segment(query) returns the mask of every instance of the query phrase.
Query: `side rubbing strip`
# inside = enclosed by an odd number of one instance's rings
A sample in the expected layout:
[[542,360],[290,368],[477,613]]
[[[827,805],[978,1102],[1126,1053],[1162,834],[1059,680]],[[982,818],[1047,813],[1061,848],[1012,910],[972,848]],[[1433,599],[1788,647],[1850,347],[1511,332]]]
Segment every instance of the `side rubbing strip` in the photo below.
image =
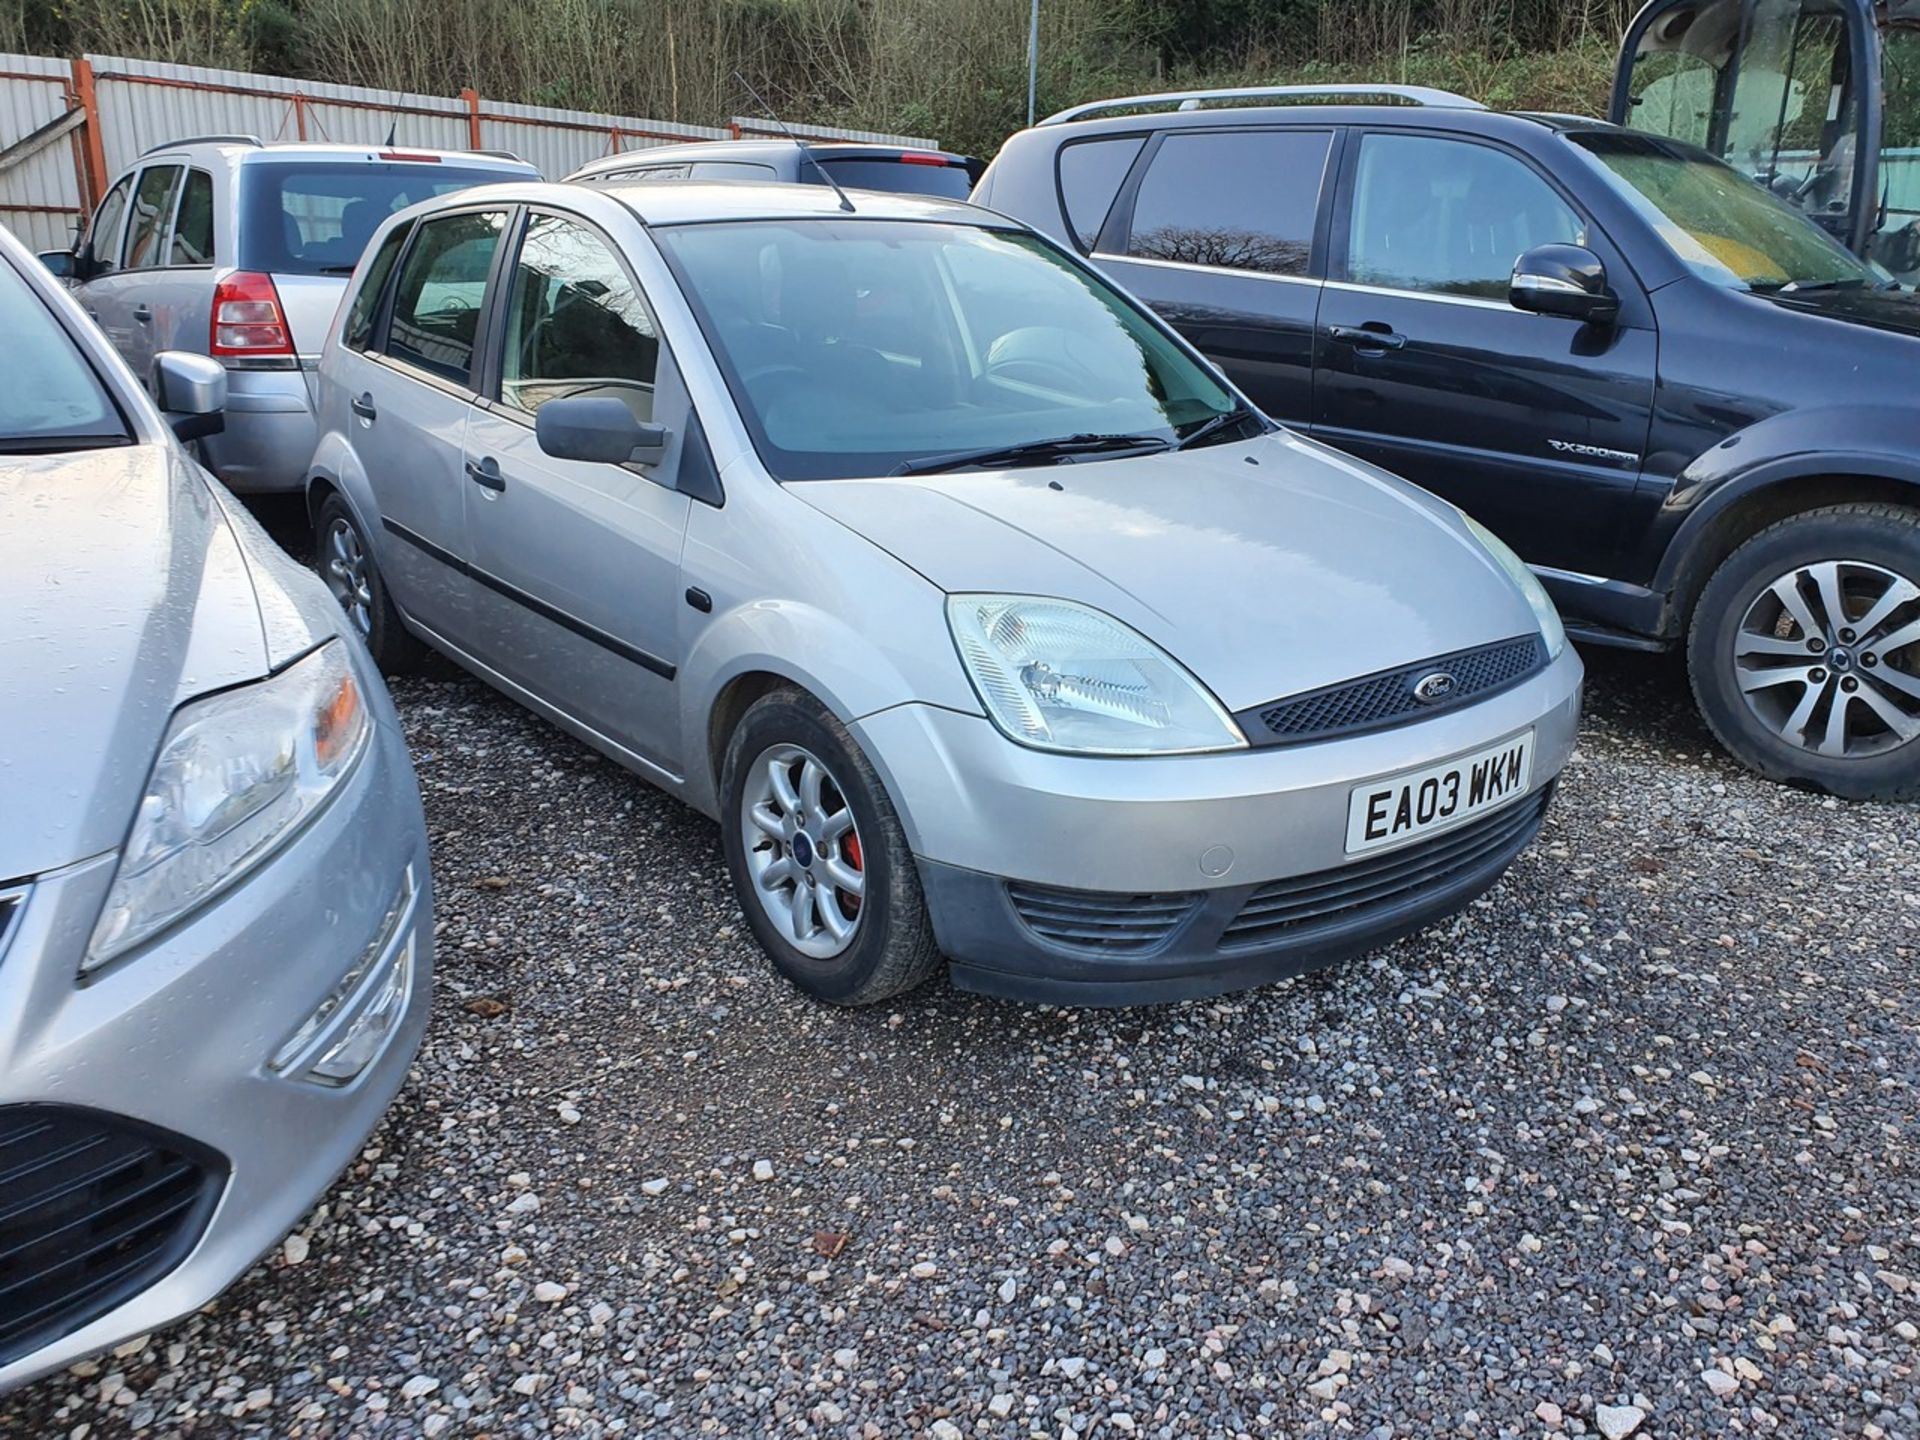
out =
[[570,614],[504,580],[474,566],[408,528],[386,517],[382,517],[383,526],[392,534],[438,561],[473,579],[478,583],[550,621],[667,680],[672,680],[677,672],[674,665]]

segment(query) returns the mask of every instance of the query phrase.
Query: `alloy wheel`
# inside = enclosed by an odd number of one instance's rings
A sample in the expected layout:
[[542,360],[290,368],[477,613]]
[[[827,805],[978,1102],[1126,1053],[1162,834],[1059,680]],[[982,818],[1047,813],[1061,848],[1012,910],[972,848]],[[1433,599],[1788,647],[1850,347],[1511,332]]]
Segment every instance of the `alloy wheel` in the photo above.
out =
[[1883,567],[1854,559],[1802,564],[1759,591],[1733,638],[1735,675],[1744,701],[1758,719],[1787,743],[1829,758],[1850,759],[1882,754],[1920,738],[1920,584]]
[[337,517],[329,528],[324,572],[327,585],[362,638],[370,637],[372,619],[372,603],[370,566],[358,533],[350,522]]
[[862,847],[854,817],[844,793],[822,761],[805,748],[790,744],[771,747],[754,762],[741,793],[739,821],[752,891],[779,933],[798,951],[812,959],[830,960],[844,952],[854,939],[861,921],[865,882]]

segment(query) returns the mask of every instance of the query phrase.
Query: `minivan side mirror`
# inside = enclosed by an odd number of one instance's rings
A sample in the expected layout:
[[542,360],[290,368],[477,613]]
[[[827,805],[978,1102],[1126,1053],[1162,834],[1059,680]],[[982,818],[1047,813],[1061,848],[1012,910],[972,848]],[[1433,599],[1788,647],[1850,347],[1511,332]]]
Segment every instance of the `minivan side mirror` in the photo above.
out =
[[74,252],[65,250],[51,250],[39,253],[38,258],[50,273],[55,277],[62,280],[72,280],[78,278],[80,269],[77,256]]
[[1508,297],[1514,308],[1534,313],[1557,316],[1602,326],[1611,324],[1618,318],[1619,300],[1608,284],[1604,264],[1596,254],[1585,247],[1567,244],[1546,244],[1527,250],[1514,264]]
[[609,396],[577,396],[551,399],[541,405],[535,416],[536,437],[541,450],[553,458],[614,464],[637,463],[645,465],[658,464],[664,457],[669,435],[667,426],[639,421],[623,401]]
[[178,439],[188,441],[219,433],[224,429],[224,412],[227,402],[227,373],[220,363],[202,355],[181,351],[164,351],[155,357],[152,373],[152,394]]

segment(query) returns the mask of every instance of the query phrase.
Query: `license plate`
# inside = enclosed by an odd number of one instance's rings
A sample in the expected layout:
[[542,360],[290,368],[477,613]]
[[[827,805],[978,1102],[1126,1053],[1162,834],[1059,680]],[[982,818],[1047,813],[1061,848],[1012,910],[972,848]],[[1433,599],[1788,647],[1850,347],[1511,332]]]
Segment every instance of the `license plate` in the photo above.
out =
[[1534,734],[1531,730],[1493,746],[1431,767],[1367,782],[1351,790],[1346,850],[1350,854],[1394,845],[1419,837],[1441,832],[1505,805],[1525,794],[1530,786]]

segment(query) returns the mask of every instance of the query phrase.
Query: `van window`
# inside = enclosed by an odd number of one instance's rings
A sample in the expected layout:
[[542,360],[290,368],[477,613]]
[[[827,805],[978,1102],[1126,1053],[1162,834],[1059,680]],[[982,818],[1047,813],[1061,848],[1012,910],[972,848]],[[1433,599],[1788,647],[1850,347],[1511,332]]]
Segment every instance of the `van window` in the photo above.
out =
[[1579,217],[1538,174],[1516,157],[1481,144],[1429,136],[1372,133],[1363,139],[1353,190],[1347,277],[1356,283],[1406,290],[1505,300],[1514,263],[1524,250],[1547,243],[1585,243],[1585,229]]
[[1069,226],[1082,251],[1092,250],[1124,180],[1145,142],[1144,135],[1070,143],[1060,149],[1057,159],[1060,190]]
[[213,183],[209,172],[191,168],[187,173],[175,220],[167,264],[175,266],[201,266],[213,264],[214,258]]
[[90,276],[106,274],[119,268],[123,221],[133,177],[129,176],[121,179],[110,191],[94,214],[81,250],[91,262]]
[[642,423],[652,420],[654,386],[660,348],[657,330],[641,294],[607,244],[589,229],[555,215],[536,215],[529,224],[514,271],[501,366],[501,399],[531,414],[553,398],[603,395],[621,399]]
[[339,161],[250,161],[241,169],[239,215],[240,268],[278,274],[350,275],[373,234],[390,215],[414,203],[479,184],[526,178],[522,169],[494,169],[469,162],[458,164],[435,160],[376,162],[343,159]]
[[505,211],[458,213],[422,221],[398,278],[386,347],[387,354],[462,385],[471,386],[473,357],[489,271],[505,226]]
[[368,348],[384,291],[395,261],[411,230],[410,225],[402,224],[394,229],[382,243],[352,304],[343,333],[343,343],[352,349],[364,351]]
[[1331,136],[1327,131],[1279,129],[1259,131],[1170,132],[1154,154],[1136,197],[1127,252],[1129,256],[1272,274],[1301,275],[1307,272]]
[[[911,160],[850,157],[824,159],[818,163],[843,187],[965,200],[971,192],[973,180],[967,168],[960,165]],[[815,180],[810,167],[803,165],[799,175],[803,182]]]
[[180,165],[150,167],[142,171],[134,194],[131,229],[124,264],[127,269],[149,268],[164,264],[160,241],[167,232],[182,171]]

